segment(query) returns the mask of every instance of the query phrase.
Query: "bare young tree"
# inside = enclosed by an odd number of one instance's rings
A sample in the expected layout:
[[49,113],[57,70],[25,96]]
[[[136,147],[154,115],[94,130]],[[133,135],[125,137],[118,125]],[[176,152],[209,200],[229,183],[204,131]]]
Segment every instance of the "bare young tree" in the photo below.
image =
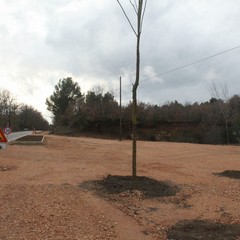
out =
[[10,127],[11,126],[12,128],[12,119],[13,121],[16,114],[18,108],[18,104],[17,104],[15,99],[12,95],[8,90],[3,90],[1,91],[0,92],[0,117],[6,126]]
[[133,100],[132,109],[132,177],[136,177],[137,175],[136,163],[137,155],[137,89],[139,85],[140,73],[140,42],[142,30],[144,16],[146,8],[147,2],[147,0],[133,0],[135,1],[129,0],[129,1],[132,6],[137,17],[137,24],[136,29],[133,25],[125,11],[121,3],[117,0],[117,1],[121,8],[131,27],[137,39],[136,50],[136,72],[135,83],[133,84],[132,91],[132,102]]
[[226,141],[229,145],[229,131],[228,126],[231,119],[231,118],[228,105],[229,105],[229,101],[228,88],[226,83],[224,84],[219,84],[218,86],[214,83],[212,83],[211,88],[212,93],[217,100],[218,100],[218,103],[221,113],[224,123],[225,127],[226,139]]

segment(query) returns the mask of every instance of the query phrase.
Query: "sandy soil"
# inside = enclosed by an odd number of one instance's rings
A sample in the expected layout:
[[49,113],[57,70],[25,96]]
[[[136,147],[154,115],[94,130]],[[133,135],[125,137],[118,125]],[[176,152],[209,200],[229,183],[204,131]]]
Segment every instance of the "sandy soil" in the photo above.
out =
[[[226,177],[216,174],[229,170],[235,170],[240,171],[240,146],[219,146],[178,143],[138,142],[138,175],[143,176],[136,185],[129,185],[129,179],[123,176],[131,175],[131,142],[82,138],[65,137],[46,135],[42,145],[26,145],[10,144],[7,150],[0,150],[0,239],[26,240],[37,239],[43,240],[50,239],[56,240],[67,239],[71,240],[84,239],[124,239],[128,240],[155,239],[240,239],[240,179]],[[159,194],[149,194],[148,190]],[[144,190],[143,185],[147,186]]]

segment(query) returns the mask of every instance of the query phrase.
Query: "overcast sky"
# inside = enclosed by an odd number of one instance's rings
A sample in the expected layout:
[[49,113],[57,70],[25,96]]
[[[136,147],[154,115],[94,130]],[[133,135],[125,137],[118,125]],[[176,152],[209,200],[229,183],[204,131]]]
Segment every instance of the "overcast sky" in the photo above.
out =
[[[122,76],[123,84],[123,101],[127,104],[131,99],[131,84],[134,80],[136,39],[116,0],[0,0],[0,89],[8,89],[19,102],[31,105],[42,113],[44,117],[49,119],[50,114],[46,109],[45,100],[54,92],[54,87],[61,78],[71,77],[80,84],[82,92],[87,92],[98,85],[107,91],[112,91],[117,100],[119,96],[119,77]],[[154,78],[151,78],[165,72],[240,45],[240,0],[149,0],[144,21],[141,43],[141,79],[138,94],[138,100],[160,105],[170,101],[176,100],[182,103],[208,101],[211,97],[210,86],[212,82],[216,84],[227,84],[229,91],[229,95],[240,94],[240,48],[180,70]],[[128,0],[120,0],[134,25],[136,17]]]

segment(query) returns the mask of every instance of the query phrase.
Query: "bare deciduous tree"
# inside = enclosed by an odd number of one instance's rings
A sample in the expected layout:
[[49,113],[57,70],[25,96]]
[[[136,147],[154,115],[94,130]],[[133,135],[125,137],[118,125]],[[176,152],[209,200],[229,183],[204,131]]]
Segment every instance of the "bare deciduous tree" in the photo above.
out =
[[132,6],[137,17],[137,27],[135,28],[131,22],[123,7],[119,1],[120,0],[117,0],[117,1],[121,8],[131,27],[137,39],[136,52],[136,72],[135,83],[133,84],[132,91],[132,100],[133,102],[132,107],[133,105],[132,112],[132,176],[136,178],[137,172],[136,166],[137,152],[137,89],[139,85],[140,73],[140,42],[142,30],[143,21],[147,3],[147,0],[134,0],[134,2],[131,0],[129,1]]
[[10,127],[11,126],[11,122],[13,119],[15,115],[18,108],[18,105],[12,95],[8,90],[2,90],[0,93],[0,109],[1,117],[3,117],[3,123],[5,119],[5,124]]
[[211,88],[213,95],[218,99],[218,103],[221,113],[225,126],[226,137],[226,141],[229,145],[229,131],[228,126],[231,118],[228,106],[229,102],[228,88],[226,83],[224,84],[219,84],[219,86],[218,86],[214,83],[212,83]]

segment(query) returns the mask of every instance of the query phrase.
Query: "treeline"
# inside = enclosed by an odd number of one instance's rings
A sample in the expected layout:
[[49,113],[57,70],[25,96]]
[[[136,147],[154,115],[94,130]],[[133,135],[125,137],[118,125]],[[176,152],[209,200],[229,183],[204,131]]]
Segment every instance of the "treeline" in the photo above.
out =
[[[213,98],[206,102],[189,104],[182,105],[176,101],[167,103],[161,106],[138,102],[138,138],[143,140],[162,141],[175,141],[199,143],[211,143],[215,144],[230,143],[240,143],[240,98],[238,94],[226,100]],[[72,133],[94,135],[108,136],[118,138],[119,134],[119,129],[120,111],[118,103],[110,92],[105,93],[99,89],[94,91],[89,91],[85,94],[82,93],[79,85],[70,78],[65,78],[58,82],[52,95],[46,101],[47,106],[49,111],[53,112],[53,121],[56,133]],[[122,108],[122,134],[123,138],[131,138],[131,116],[132,108],[131,102]]]
[[0,128],[11,127],[13,132],[14,131],[31,130],[35,129],[42,130],[47,130],[49,126],[49,125],[48,121],[43,118],[42,114],[32,107],[25,104],[20,104],[15,100],[10,92],[6,90],[0,90]]

